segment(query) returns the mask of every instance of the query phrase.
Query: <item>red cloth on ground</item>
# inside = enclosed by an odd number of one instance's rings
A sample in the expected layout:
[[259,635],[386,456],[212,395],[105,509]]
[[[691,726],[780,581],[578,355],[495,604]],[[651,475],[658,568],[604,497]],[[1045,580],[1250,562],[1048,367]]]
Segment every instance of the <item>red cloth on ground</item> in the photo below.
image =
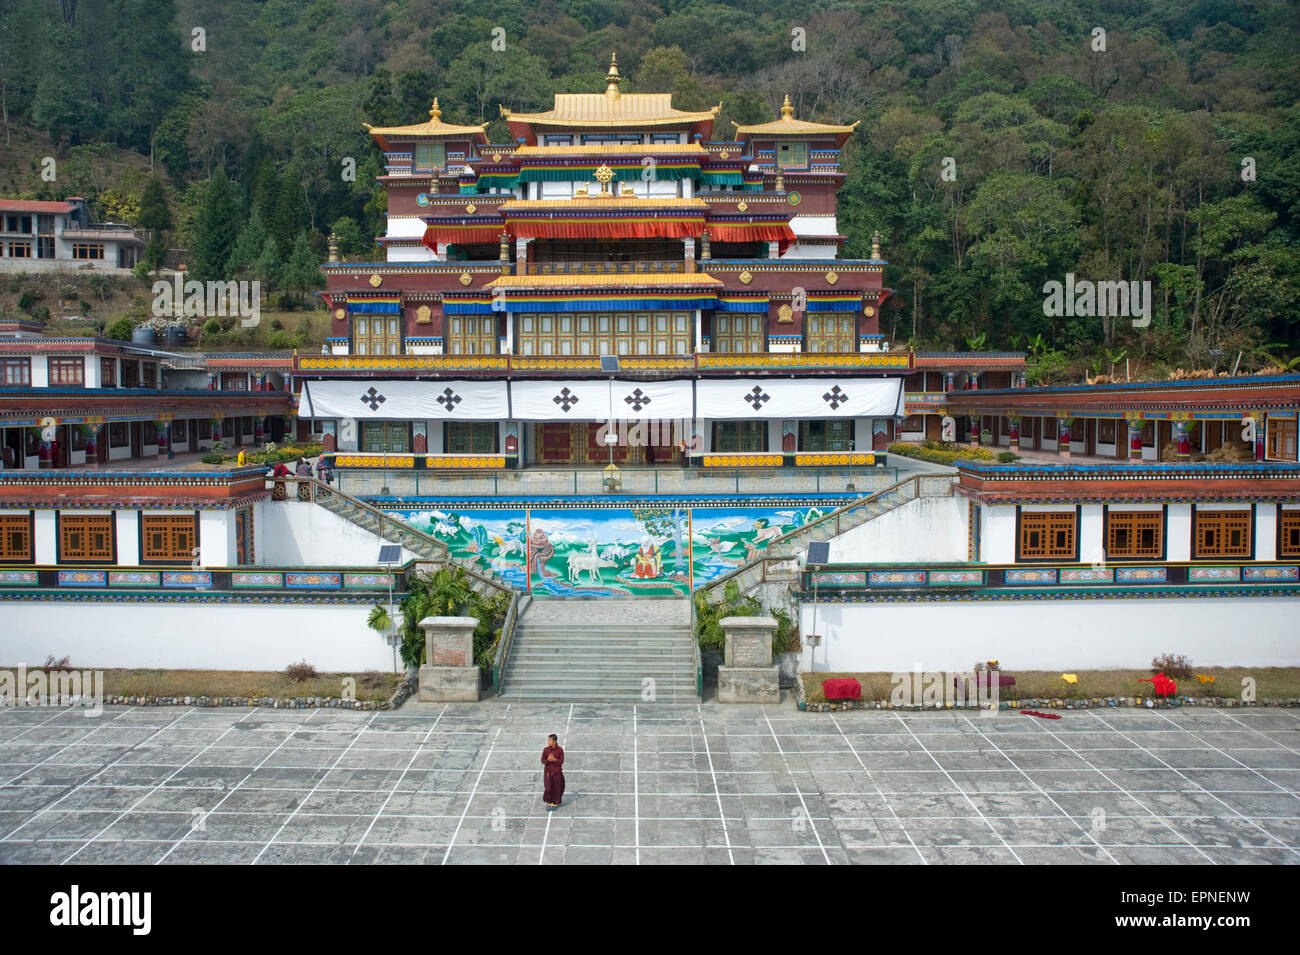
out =
[[822,681],[823,694],[826,700],[841,699],[861,699],[861,686],[858,680],[851,678],[829,678]]
[[564,758],[564,751],[560,746],[548,746],[543,750],[541,761],[544,767],[544,803],[560,805],[565,789],[565,780],[562,769]]

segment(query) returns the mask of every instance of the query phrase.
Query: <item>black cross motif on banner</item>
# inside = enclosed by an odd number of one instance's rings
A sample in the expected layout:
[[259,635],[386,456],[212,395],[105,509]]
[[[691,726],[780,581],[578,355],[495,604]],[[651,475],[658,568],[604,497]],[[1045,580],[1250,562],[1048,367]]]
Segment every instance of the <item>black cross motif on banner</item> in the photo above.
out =
[[849,396],[841,389],[839,385],[835,385],[829,392],[825,393],[822,397],[830,406],[832,410],[838,410],[839,405],[848,402]]
[[642,391],[641,389],[637,388],[629,395],[624,398],[625,402],[632,407],[633,411],[639,413],[643,407],[651,403],[651,398]]
[[760,410],[765,403],[770,400],[770,396],[762,390],[760,386],[755,386],[752,391],[743,396],[743,400],[749,403],[755,411]]
[[565,386],[560,393],[553,397],[553,402],[560,406],[562,410],[566,413],[575,405],[579,402],[579,397]]
[[379,405],[386,401],[386,397],[378,392],[373,386],[359,398],[361,402],[369,405],[371,410],[374,411],[378,409]]
[[451,412],[456,405],[460,403],[463,399],[448,387],[436,399],[439,403],[443,404],[446,411]]

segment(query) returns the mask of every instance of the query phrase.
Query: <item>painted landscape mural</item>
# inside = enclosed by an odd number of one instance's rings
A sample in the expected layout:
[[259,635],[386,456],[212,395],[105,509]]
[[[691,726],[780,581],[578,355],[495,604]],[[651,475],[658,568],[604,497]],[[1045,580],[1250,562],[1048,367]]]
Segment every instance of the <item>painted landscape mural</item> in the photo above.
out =
[[496,572],[513,586],[546,596],[686,596],[691,590],[735,569],[764,550],[773,539],[822,516],[841,502],[834,500],[816,504],[708,507],[655,503],[571,509],[530,508],[462,509],[431,503],[420,508],[389,511],[446,544],[452,555]]

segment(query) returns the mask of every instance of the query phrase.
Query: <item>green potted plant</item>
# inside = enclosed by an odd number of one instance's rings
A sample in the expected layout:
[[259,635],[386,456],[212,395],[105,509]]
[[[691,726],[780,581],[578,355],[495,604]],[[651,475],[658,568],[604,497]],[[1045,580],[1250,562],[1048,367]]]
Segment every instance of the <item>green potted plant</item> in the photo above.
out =
[[792,687],[798,676],[802,645],[799,635],[797,625],[788,611],[780,606],[768,609],[768,614],[776,620],[778,625],[772,639],[773,659],[779,670],[779,682],[781,687]]

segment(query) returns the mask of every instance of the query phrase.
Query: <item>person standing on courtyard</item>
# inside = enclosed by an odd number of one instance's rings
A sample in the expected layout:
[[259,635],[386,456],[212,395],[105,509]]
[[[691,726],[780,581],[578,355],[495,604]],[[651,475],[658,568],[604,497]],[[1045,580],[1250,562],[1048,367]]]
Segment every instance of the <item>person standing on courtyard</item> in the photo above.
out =
[[[296,467],[296,476],[302,478],[312,478],[312,469],[309,463],[303,458],[299,458]],[[298,490],[298,499],[304,501],[310,501],[310,487],[305,481],[299,481],[297,486]]]
[[548,744],[543,751],[541,759],[544,769],[544,801],[547,806],[547,811],[552,811],[560,807],[565,789],[565,779],[563,773],[564,751],[559,745],[557,735],[551,734],[548,738]]
[[277,501],[282,501],[286,500],[286,483],[283,479],[290,474],[289,470],[283,461],[277,462],[271,473],[274,479],[272,494],[272,500]]

